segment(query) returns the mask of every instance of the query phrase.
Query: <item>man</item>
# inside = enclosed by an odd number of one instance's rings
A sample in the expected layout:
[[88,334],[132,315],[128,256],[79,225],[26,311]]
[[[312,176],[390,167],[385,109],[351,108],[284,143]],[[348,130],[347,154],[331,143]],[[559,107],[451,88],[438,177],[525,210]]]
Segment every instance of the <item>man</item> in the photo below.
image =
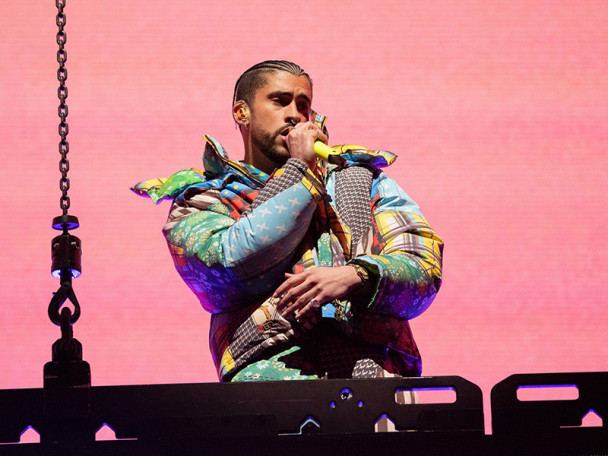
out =
[[178,272],[211,315],[210,346],[221,381],[278,380],[334,378],[364,378],[421,375],[421,360],[407,321],[427,309],[440,287],[442,241],[433,232],[415,204],[379,167],[391,164],[395,155],[358,146],[336,146],[344,162],[338,166],[318,161],[314,149],[315,141],[328,142],[321,116],[311,112],[312,80],[299,66],[287,61],[266,61],[249,68],[236,82],[232,112],[243,139],[245,153],[243,162],[230,161],[221,145],[208,135],[203,157],[204,172],[192,169],[178,172],[169,178],[138,183],[132,190],[158,201],[166,197],[174,200],[164,232]]

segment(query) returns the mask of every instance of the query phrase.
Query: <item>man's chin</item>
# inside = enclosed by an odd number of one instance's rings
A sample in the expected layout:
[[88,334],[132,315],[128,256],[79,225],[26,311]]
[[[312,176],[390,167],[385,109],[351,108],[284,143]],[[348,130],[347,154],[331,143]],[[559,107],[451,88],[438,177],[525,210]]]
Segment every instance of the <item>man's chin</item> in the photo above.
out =
[[289,151],[284,147],[278,147],[276,146],[271,148],[264,151],[264,155],[279,167],[282,167],[287,161],[290,157]]

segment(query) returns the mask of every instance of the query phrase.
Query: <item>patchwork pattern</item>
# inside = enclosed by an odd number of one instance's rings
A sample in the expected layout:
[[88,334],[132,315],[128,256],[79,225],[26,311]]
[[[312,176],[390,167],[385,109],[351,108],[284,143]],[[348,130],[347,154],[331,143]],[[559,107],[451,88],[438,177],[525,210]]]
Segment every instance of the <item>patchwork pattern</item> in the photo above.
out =
[[[265,379],[334,378],[391,375],[419,375],[421,371],[420,357],[407,320],[419,314],[430,305],[440,286],[442,242],[430,228],[413,201],[376,167],[393,163],[394,153],[370,151],[359,146],[337,146],[348,163],[343,169],[324,164],[314,173],[294,158],[271,177],[246,164],[230,161],[220,144],[208,136],[203,158],[205,171],[184,170],[166,179],[151,180],[135,185],[133,191],[156,201],[173,198],[173,205],[164,232],[177,270],[207,311],[211,313],[210,345],[220,379],[239,381]],[[360,264],[368,270],[376,286],[370,296],[353,304],[347,299],[325,303],[320,310],[320,323],[310,331],[280,316],[270,296],[284,278],[284,272],[300,272],[312,267],[350,264]]]

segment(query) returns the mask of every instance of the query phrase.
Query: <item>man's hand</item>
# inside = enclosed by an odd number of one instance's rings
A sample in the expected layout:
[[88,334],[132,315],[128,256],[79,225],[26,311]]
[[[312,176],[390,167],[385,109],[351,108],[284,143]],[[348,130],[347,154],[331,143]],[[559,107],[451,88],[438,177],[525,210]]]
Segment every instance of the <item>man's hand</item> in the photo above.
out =
[[316,157],[314,151],[314,142],[318,139],[324,142],[329,141],[327,137],[318,126],[309,121],[308,122],[298,123],[285,137],[285,142],[290,154],[291,158],[298,158],[308,165],[310,169],[314,169],[316,161]]
[[341,266],[339,267],[315,267],[298,274],[285,274],[287,279],[274,292],[273,297],[280,298],[277,304],[277,308],[285,318],[290,319],[293,314],[297,321],[310,319],[317,308],[321,305],[334,299],[341,298],[360,287],[362,282],[355,269],[350,266]]

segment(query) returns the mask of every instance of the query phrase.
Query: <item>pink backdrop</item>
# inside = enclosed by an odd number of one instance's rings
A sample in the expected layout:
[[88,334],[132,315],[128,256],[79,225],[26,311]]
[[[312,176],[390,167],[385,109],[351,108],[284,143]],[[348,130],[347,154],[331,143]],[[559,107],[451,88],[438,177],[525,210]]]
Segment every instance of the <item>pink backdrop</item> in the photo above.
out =
[[[315,109],[327,115],[332,143],[352,143],[391,150],[401,155],[389,172],[421,206],[427,218],[446,242],[444,286],[432,307],[411,323],[424,356],[424,375],[461,375],[482,387],[488,407],[490,387],[512,373],[608,370],[608,349],[606,292],[608,172],[608,4],[604,1],[380,1],[286,3],[282,1],[201,2],[197,0],[159,1],[68,0],[67,4],[71,213],[80,219],[84,274],[73,285],[82,307],[82,319],[73,327],[92,369],[93,385],[200,382],[217,380],[207,348],[208,316],[176,274],[160,231],[168,210],[167,202],[157,207],[127,190],[135,182],[200,165],[203,132],[218,138],[236,158],[242,158],[240,138],[231,121],[230,105],[234,80],[246,67],[268,58],[283,58],[299,62],[315,79]],[[59,284],[50,274],[51,220],[59,211],[55,2],[9,0],[2,13],[2,179],[0,357],[0,388],[41,387],[43,366],[60,331],[46,317],[48,303]]]

